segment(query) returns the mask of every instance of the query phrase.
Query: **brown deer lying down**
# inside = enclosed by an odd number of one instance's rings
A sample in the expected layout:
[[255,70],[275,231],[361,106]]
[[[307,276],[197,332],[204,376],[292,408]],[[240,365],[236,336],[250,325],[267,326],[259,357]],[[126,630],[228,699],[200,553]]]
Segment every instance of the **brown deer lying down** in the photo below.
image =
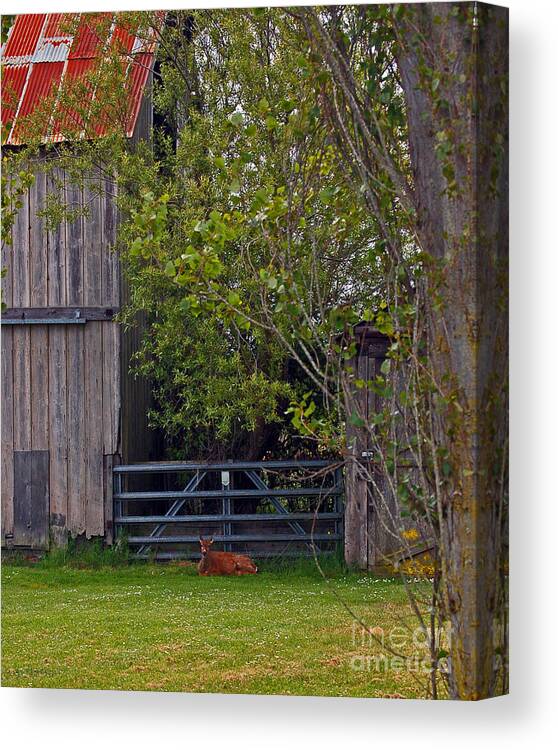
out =
[[213,552],[210,548],[213,543],[213,538],[204,539],[200,536],[201,555],[201,559],[198,565],[198,570],[199,574],[204,576],[213,575],[238,575],[253,574],[257,573],[257,567],[249,557],[245,555],[223,552]]

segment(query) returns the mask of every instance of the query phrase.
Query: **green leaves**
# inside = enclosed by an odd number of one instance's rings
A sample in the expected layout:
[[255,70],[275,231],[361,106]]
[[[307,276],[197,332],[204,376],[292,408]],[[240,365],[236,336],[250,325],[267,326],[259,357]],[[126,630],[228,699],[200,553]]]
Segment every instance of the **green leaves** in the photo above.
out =
[[343,305],[331,309],[328,315],[330,328],[340,332],[352,325],[356,324],[358,322],[359,316],[354,308],[348,305]]
[[328,186],[322,190],[319,194],[319,198],[322,203],[327,206],[331,204],[336,196],[340,191],[340,186]]
[[278,279],[273,273],[266,269],[260,269],[259,274],[260,280],[264,282],[269,289],[272,290],[276,289],[278,285]]
[[239,294],[235,291],[230,291],[227,297],[227,300],[229,304],[233,307],[240,307],[241,305],[241,299]]
[[[408,240],[394,208],[394,189],[381,169],[360,194],[348,178],[338,146],[327,125],[327,99],[333,82],[317,51],[309,55],[307,40],[300,38],[281,10],[272,9],[257,17],[250,12],[233,15],[218,11],[200,12],[188,55],[194,54],[199,67],[189,84],[196,93],[196,103],[185,115],[178,148],[169,145],[158,151],[151,172],[143,174],[140,158],[127,157],[127,184],[142,186],[130,201],[133,216],[127,231],[127,249],[135,277],[135,303],[146,306],[153,320],[159,320],[165,306],[174,313],[174,325],[153,333],[156,356],[164,360],[163,347],[178,347],[185,333],[201,331],[206,325],[245,360],[268,373],[267,347],[293,359],[293,367],[277,369],[276,379],[293,387],[290,432],[295,429],[323,445],[338,446],[347,416],[332,406],[326,414],[321,392],[308,396],[309,377],[295,361],[303,350],[315,358],[318,372],[327,358],[333,384],[341,367],[349,368],[357,346],[347,335],[369,307],[380,330],[394,332],[394,313],[378,306],[388,284],[399,283],[387,261],[388,245],[367,203],[376,190],[389,231]],[[401,105],[399,92],[386,75],[385,32],[377,28],[373,56],[359,74],[359,82],[373,81],[375,113],[390,118],[386,128],[399,128],[393,111]],[[176,114],[176,102],[187,98],[173,61],[166,61],[158,90],[158,107],[172,119]],[[356,388],[370,388],[385,397],[391,387],[385,376],[371,381],[357,378]],[[209,361],[196,363],[205,384],[220,376],[210,370],[211,357],[204,343],[196,342]],[[176,369],[157,373],[171,391],[183,377],[177,363]],[[168,412],[169,421],[186,429],[187,416]],[[185,376],[192,373],[186,360],[176,355]],[[274,28],[273,35],[262,34],[264,20]],[[189,57],[183,57],[184,69],[190,72]],[[216,403],[210,399],[206,404],[210,414]],[[173,200],[158,199],[168,193]]]
[[332,441],[334,433],[334,427],[331,422],[320,409],[313,391],[307,391],[299,400],[293,399],[285,413],[291,416],[291,423],[302,435],[309,436],[320,440],[327,444]]
[[265,119],[265,124],[268,131],[272,131],[276,128],[278,124],[276,118],[270,115],[268,115]]
[[387,376],[390,372],[391,366],[391,360],[389,359],[384,359],[381,365],[380,369],[381,373]]
[[152,191],[144,191],[141,202],[138,208],[132,211],[132,225],[131,230],[132,238],[130,248],[131,255],[137,257],[159,259],[162,243],[165,237],[167,227],[169,194],[165,192],[157,198]]
[[261,115],[265,115],[269,112],[270,106],[268,100],[264,96],[258,103],[258,111]]
[[350,414],[349,419],[349,423],[353,426],[359,428],[363,428],[367,425],[366,424],[365,420],[354,412]]
[[235,127],[241,127],[244,123],[244,117],[243,113],[239,112],[235,112],[229,116],[229,122]]
[[282,111],[289,114],[296,108],[296,103],[291,99],[287,99],[285,98],[280,101],[279,106]]
[[240,195],[241,185],[239,179],[235,179],[229,184],[228,189],[231,195],[237,196]]
[[249,125],[248,125],[245,130],[245,134],[250,138],[252,138],[257,134],[258,130],[257,126],[253,123]]
[[217,168],[223,170],[225,169],[226,164],[225,159],[221,156],[214,158],[214,163]]

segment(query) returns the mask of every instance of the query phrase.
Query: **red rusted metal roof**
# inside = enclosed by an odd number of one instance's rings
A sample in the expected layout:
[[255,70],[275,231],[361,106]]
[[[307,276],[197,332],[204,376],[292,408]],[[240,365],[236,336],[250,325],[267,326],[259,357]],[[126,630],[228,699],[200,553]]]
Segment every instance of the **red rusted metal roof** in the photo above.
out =
[[11,30],[9,36],[3,55],[10,58],[16,58],[30,55],[35,51],[45,20],[45,15],[41,14],[26,14],[17,16],[14,25]]
[[[121,126],[128,137],[133,134],[148,77],[154,63],[156,38],[153,28],[140,32],[138,17],[120,13],[54,14],[26,14],[17,16],[1,55],[2,85],[2,143],[8,145],[20,145],[26,142],[25,128],[35,115],[34,129],[36,134],[37,122],[44,123],[43,142],[57,142],[71,138],[100,136]],[[117,54],[117,66],[123,73],[125,98],[118,116],[108,113],[99,101],[103,94],[95,83],[94,75],[109,58]],[[81,86],[74,89],[84,102],[79,114],[73,111],[60,111],[58,95],[61,90],[71,90],[71,86]],[[165,14],[158,13],[157,24],[162,23]],[[73,130],[68,126],[71,120],[76,126]],[[83,115],[88,106],[89,114]]]

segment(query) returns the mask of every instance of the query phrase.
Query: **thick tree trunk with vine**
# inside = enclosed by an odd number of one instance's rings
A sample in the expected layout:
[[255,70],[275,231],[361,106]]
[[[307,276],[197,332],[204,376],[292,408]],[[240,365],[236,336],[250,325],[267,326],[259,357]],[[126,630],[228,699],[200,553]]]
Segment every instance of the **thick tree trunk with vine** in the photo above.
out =
[[433,435],[438,448],[448,450],[448,477],[439,491],[440,540],[445,607],[452,626],[451,657],[451,691],[455,698],[475,700],[496,694],[494,629],[503,618],[504,599],[499,582],[502,562],[507,441],[507,253],[508,238],[507,165],[507,9],[480,4],[419,4],[406,11],[395,26],[399,36],[398,65],[406,98],[419,239],[422,250],[432,258],[426,292],[430,368],[443,397],[437,399],[433,413]]

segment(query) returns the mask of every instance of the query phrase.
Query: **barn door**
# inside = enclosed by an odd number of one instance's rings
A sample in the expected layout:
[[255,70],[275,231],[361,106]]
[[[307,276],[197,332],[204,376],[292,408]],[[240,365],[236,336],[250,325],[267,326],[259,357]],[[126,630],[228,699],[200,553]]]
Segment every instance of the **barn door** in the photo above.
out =
[[30,451],[14,451],[14,522],[13,545],[34,549],[47,549],[49,538],[48,520],[49,516],[49,450],[32,450]]

